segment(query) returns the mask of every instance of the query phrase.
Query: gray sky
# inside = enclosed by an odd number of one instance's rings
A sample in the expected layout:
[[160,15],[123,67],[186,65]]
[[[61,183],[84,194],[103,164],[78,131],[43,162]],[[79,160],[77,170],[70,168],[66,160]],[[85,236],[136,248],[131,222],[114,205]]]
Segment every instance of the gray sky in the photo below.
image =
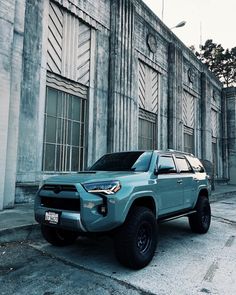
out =
[[235,32],[236,26],[236,0],[142,0],[157,14],[160,19],[162,15],[162,2],[164,2],[164,22],[168,27],[172,27],[181,21],[185,20],[187,22],[185,26],[181,28],[176,28],[172,30],[187,46],[194,45],[198,50],[201,39],[204,44],[207,39],[213,39],[213,42],[220,44],[225,48],[229,48],[236,47],[236,36]]

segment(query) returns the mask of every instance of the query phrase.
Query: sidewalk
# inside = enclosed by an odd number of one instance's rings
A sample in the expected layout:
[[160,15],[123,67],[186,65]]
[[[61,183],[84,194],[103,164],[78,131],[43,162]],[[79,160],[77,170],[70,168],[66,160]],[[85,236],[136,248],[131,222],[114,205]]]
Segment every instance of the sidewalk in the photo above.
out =
[[[33,203],[27,203],[25,204],[20,204],[16,205],[14,209],[7,209],[0,212],[0,244],[6,242],[19,241],[38,238],[40,236],[40,232],[38,231],[39,225],[35,222],[34,218]],[[212,193],[211,198],[211,202],[215,202],[222,199],[235,195],[236,195],[236,185],[216,185],[215,189]]]
[[211,202],[214,202],[224,198],[230,197],[236,194],[236,185],[231,185],[227,184],[229,185],[215,185],[215,189],[216,190],[212,191],[211,198],[210,197]]
[[39,227],[34,219],[33,203],[28,203],[24,204],[17,204],[14,209],[7,209],[0,212],[0,244],[6,242],[21,241],[35,238],[39,236],[38,229]]

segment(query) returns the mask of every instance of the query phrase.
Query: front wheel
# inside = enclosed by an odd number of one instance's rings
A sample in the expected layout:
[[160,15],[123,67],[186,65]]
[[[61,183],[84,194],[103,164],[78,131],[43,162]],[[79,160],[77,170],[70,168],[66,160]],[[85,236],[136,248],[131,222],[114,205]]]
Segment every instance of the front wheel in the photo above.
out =
[[200,197],[196,205],[196,213],[190,215],[189,217],[189,221],[190,227],[193,232],[203,234],[207,232],[210,226],[211,220],[211,210],[209,201],[207,197],[205,196],[201,197]]
[[41,230],[42,234],[46,241],[55,246],[65,246],[70,245],[74,243],[78,236],[79,235],[75,232],[70,231],[56,228],[45,225],[41,225]]
[[150,209],[143,207],[135,207],[129,214],[125,222],[115,235],[115,250],[116,256],[119,262],[124,265],[132,269],[140,269],[146,266],[152,259],[154,255],[157,244],[157,223],[154,215]]

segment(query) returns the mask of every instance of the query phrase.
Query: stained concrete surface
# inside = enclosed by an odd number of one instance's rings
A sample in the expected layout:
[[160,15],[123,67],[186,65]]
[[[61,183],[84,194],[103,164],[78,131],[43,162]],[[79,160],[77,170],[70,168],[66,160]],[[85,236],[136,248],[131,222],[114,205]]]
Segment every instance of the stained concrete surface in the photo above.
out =
[[68,263],[57,258],[36,250],[25,242],[18,243],[2,244],[0,247],[0,295],[73,295],[78,294],[85,295],[89,294],[96,295],[100,294],[103,295],[122,295],[120,294],[132,295],[145,294],[129,285],[111,279],[105,276],[93,273],[79,267],[73,266]]
[[2,244],[0,248],[0,295],[31,294],[43,295],[74,294],[137,294],[149,293],[160,295],[180,295],[206,294],[229,295],[236,294],[236,193],[235,196],[212,203],[212,223],[209,232],[204,235],[198,235],[191,232],[186,218],[179,219],[161,225],[159,243],[154,258],[149,266],[139,271],[131,271],[119,265],[114,256],[112,240],[105,237],[94,239],[80,238],[73,246],[62,248],[57,248],[48,244],[42,239],[25,242],[21,244],[16,243]]

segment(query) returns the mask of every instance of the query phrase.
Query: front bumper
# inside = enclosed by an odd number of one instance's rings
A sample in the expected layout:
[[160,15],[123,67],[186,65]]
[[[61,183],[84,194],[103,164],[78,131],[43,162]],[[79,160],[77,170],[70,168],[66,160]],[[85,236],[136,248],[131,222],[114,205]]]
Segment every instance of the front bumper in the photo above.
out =
[[[45,219],[45,213],[48,211],[59,213],[59,224],[50,224],[50,226],[80,232],[104,232],[109,231],[117,227],[123,223],[121,211],[124,207],[124,203],[119,198],[100,196],[86,192],[80,184],[74,185],[75,191],[70,191],[54,192],[53,190],[45,189],[38,192],[35,199],[35,218],[38,223],[43,224],[49,224]],[[105,204],[106,206],[106,214],[101,214],[100,207]],[[42,198],[46,198],[46,202],[42,205]],[[71,200],[73,200],[72,205],[68,206]],[[60,185],[65,187],[67,185]],[[104,200],[106,197],[106,203]],[[50,184],[47,185],[49,188]]]
[[81,219],[81,214],[77,212],[64,211],[47,208],[42,208],[38,207],[40,208],[35,209],[35,219],[38,223],[43,224],[48,224],[45,220],[45,213],[48,211],[52,211],[58,213],[60,217],[59,222],[58,224],[50,224],[50,226],[61,228],[68,230],[81,232],[85,232],[87,231],[83,225]]

